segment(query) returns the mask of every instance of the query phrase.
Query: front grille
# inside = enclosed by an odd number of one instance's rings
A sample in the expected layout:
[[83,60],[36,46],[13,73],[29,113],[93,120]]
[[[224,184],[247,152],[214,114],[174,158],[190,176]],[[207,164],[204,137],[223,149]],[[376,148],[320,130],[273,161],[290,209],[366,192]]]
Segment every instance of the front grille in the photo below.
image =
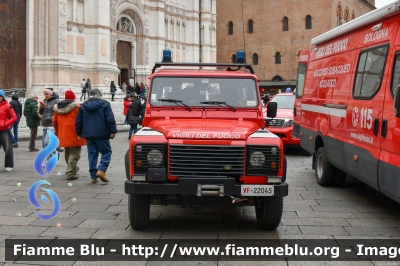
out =
[[265,121],[267,126],[270,127],[283,127],[283,125],[285,121],[284,119],[266,119]]
[[[247,174],[250,175],[260,175],[258,174],[267,175],[277,175],[279,171],[280,167],[280,161],[281,151],[278,147],[274,146],[248,146],[247,155]],[[257,167],[250,164],[250,157],[252,153],[257,151],[262,152],[265,157],[265,161],[263,165]],[[276,154],[274,154],[270,151],[274,148],[276,149]]]
[[170,145],[170,151],[169,174],[171,176],[186,177],[216,177],[239,176],[244,175],[245,150],[244,146],[213,146],[191,145]]

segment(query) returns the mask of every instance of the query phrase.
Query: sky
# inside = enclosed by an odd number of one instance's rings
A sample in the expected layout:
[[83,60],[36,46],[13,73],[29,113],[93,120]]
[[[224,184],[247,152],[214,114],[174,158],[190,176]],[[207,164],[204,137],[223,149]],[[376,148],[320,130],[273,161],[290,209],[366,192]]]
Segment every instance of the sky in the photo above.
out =
[[378,9],[379,8],[393,2],[395,2],[395,0],[375,0],[375,5]]

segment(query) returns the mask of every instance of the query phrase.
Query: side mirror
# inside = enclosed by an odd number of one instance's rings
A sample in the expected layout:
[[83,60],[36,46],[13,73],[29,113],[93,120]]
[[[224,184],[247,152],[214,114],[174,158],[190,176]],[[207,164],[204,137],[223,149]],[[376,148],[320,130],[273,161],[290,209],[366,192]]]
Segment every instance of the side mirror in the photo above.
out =
[[270,118],[275,118],[277,115],[277,108],[278,106],[276,102],[269,102],[267,106],[267,117]]
[[140,100],[137,100],[133,101],[132,105],[132,109],[131,114],[135,116],[139,116],[141,112],[141,102]]

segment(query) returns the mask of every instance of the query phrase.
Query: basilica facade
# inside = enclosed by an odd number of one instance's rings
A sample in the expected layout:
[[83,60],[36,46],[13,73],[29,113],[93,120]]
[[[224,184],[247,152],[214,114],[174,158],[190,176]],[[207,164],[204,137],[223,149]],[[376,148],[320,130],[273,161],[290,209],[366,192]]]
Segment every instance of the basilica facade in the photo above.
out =
[[26,75],[25,85],[22,81],[1,84],[2,79],[0,76],[0,88],[13,89],[25,86],[28,92],[42,92],[43,87],[50,87],[61,93],[71,87],[78,93],[82,79],[90,79],[93,87],[108,92],[110,82],[115,81],[119,86],[123,82],[147,82],[155,62],[161,61],[162,51],[167,48],[171,49],[174,62],[216,62],[216,4],[214,0],[28,0],[5,0],[5,7],[0,8],[0,12],[9,13],[2,20],[11,20],[22,14],[11,14],[17,10],[14,6],[23,1],[26,6],[26,51],[15,51],[16,54],[23,52],[26,60]]

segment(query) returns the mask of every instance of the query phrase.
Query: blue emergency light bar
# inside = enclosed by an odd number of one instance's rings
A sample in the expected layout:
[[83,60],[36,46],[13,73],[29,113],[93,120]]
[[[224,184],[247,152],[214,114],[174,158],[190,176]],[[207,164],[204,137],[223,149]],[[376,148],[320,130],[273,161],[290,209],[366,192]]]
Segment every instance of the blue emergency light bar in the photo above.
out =
[[164,51],[163,49],[162,56],[162,62],[165,63],[172,63],[172,54],[171,50],[167,49],[165,49]]
[[245,55],[245,51],[243,50],[237,50],[236,53],[236,59],[235,63],[245,63],[246,61]]
[[[243,50],[238,50],[236,54],[237,54],[236,61],[235,63],[173,63],[172,60],[172,52],[168,49],[164,49],[162,55],[162,62],[156,62],[154,67],[153,68],[152,73],[154,73],[156,69],[161,67],[162,66],[171,66],[175,67],[179,66],[186,67],[218,67],[216,68],[226,67],[228,71],[235,71],[241,69],[239,68],[244,68],[250,71],[251,74],[254,74],[254,71],[251,65],[245,63],[245,51]],[[232,69],[232,68],[236,68],[237,69]]]

